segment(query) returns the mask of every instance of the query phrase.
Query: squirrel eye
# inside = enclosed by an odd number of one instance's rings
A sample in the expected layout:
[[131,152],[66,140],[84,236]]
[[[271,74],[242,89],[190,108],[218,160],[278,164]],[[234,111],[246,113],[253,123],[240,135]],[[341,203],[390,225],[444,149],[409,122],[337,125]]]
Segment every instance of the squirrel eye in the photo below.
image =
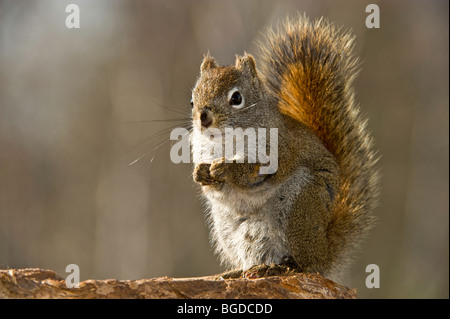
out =
[[194,105],[193,100],[191,97],[190,104],[192,108]]
[[244,98],[238,90],[239,89],[235,88],[231,90],[228,95],[229,104],[233,107],[238,109],[243,107],[244,103]]

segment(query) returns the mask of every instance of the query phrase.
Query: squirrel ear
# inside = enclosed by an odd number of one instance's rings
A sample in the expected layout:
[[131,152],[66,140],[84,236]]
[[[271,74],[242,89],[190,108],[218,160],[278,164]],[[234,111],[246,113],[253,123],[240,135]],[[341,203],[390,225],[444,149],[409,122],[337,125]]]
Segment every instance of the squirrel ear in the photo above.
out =
[[256,76],[257,73],[256,68],[256,63],[254,58],[251,54],[244,53],[244,55],[242,56],[236,56],[236,58],[235,67],[240,70],[249,72],[251,74]]
[[204,57],[203,61],[201,65],[201,72],[202,72],[209,69],[217,67],[217,63],[213,57],[208,53],[204,55]]

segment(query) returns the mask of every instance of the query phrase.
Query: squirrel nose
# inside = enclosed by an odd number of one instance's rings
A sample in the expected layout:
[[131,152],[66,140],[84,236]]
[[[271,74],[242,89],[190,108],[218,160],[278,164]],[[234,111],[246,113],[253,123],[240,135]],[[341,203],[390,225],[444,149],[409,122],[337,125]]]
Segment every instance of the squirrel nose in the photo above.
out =
[[201,125],[206,128],[207,128],[212,124],[212,120],[211,111],[207,109],[205,109],[201,111],[200,117]]

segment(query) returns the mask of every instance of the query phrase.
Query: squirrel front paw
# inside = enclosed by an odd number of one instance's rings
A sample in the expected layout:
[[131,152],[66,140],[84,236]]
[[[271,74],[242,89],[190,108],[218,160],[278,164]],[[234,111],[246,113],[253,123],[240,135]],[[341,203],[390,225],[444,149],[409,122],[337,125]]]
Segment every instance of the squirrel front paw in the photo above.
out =
[[194,170],[193,175],[194,181],[204,186],[218,185],[222,180],[219,177],[220,173],[220,169],[214,165],[214,161],[212,164],[206,163],[204,163],[196,164]]
[[226,182],[242,188],[255,187],[265,180],[266,175],[260,175],[259,172],[260,164],[240,163],[226,163],[225,158],[217,158],[212,161],[212,163],[201,163],[196,165],[193,174],[195,181],[203,186],[220,185]]
[[218,181],[225,181],[226,177],[226,168],[228,167],[226,163],[225,162],[225,158],[219,158],[213,160],[210,167],[210,174],[212,178]]

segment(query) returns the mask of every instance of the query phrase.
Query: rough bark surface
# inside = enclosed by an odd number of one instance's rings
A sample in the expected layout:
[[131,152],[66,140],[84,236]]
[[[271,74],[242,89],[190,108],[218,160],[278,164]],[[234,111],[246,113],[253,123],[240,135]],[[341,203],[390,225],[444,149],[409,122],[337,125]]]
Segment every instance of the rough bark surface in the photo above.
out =
[[165,277],[137,280],[117,280],[113,279],[101,280],[88,280],[80,282],[79,288],[67,288],[64,278],[53,271],[33,268],[15,269],[0,270],[0,298],[28,298],[32,299],[41,298],[89,298],[112,299],[147,298],[151,299],[162,298],[196,298],[200,299],[207,298],[217,298],[232,299],[239,298],[251,299],[255,298],[296,299],[341,298],[356,298],[356,290],[345,287],[318,275],[297,273],[284,276],[276,276],[252,279],[247,278],[229,279],[219,279],[215,276],[188,278],[171,278]]

